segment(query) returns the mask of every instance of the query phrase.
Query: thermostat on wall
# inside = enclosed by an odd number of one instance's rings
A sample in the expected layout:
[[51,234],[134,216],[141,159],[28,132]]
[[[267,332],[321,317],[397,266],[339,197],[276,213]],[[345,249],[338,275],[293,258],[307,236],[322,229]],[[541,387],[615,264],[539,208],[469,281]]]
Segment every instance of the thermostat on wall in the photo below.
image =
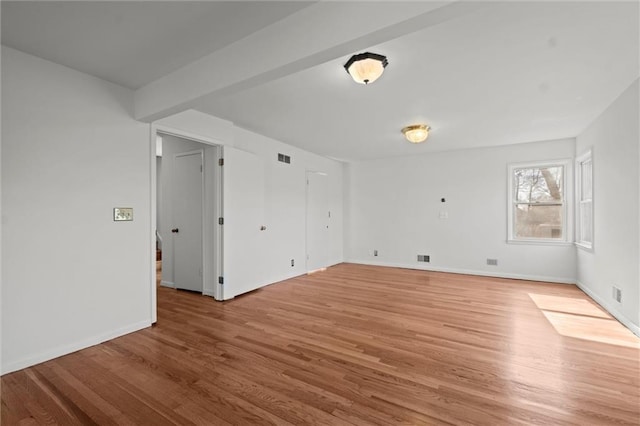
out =
[[113,211],[113,220],[116,221],[132,221],[133,219],[133,208],[114,208]]

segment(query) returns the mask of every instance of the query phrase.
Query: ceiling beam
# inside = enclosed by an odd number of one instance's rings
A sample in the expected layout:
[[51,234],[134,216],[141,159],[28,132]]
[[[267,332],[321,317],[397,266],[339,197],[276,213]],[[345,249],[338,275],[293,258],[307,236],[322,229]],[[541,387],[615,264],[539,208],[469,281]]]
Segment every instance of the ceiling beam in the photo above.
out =
[[206,96],[230,94],[266,83],[372,46],[455,18],[483,7],[481,2],[421,2],[319,2],[297,12],[261,30],[185,66],[135,91],[135,118],[142,121],[153,121],[192,107],[198,100]]

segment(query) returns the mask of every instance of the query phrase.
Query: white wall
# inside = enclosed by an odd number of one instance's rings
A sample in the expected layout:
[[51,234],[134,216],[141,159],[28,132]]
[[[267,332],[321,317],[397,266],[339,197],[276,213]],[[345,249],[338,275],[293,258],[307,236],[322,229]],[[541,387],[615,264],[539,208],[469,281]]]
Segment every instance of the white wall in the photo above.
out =
[[[264,162],[264,182],[256,183],[264,185],[265,213],[265,224],[267,228],[264,244],[270,249],[252,263],[251,267],[258,268],[262,286],[306,273],[305,263],[306,251],[306,171],[320,171],[328,174],[329,184],[329,206],[331,213],[329,259],[330,266],[344,261],[343,214],[343,163],[314,154],[235,126],[230,122],[196,111],[190,110],[153,122],[158,128],[225,146],[229,146],[255,154]],[[289,154],[292,158],[291,165],[277,162],[277,153]],[[246,266],[247,262],[243,261],[225,263]],[[290,266],[290,260],[294,259],[295,267]],[[226,232],[224,238],[234,238]],[[225,276],[231,271],[224,271]]]
[[[640,274],[639,270],[640,256],[639,194],[640,180],[639,171],[640,167],[639,152],[640,137],[639,124],[639,83],[637,79],[618,99],[577,138],[576,155],[580,155],[592,147],[593,155],[594,197],[594,247],[592,252],[578,248],[577,261],[579,285],[598,302],[640,336]],[[612,284],[622,289],[622,303],[617,303],[612,296]]]
[[[2,182],[1,178],[2,174],[2,135],[0,135],[0,375],[4,370],[2,360],[3,347],[2,340],[2,298],[3,278],[4,274],[2,266],[3,261],[2,250],[2,243],[3,235],[2,231],[4,219],[2,207]],[[2,99],[2,85],[0,81],[0,99]],[[2,102],[0,102],[0,119],[2,116]],[[1,71],[2,57],[0,53],[0,69]],[[0,130],[2,126],[2,120],[0,120]],[[2,72],[0,71],[0,77]]]
[[[2,280],[2,373],[12,371],[148,326],[151,314],[150,295],[150,164],[148,126],[131,119],[132,93],[121,87],[3,46],[2,51],[2,217],[3,223],[2,246],[3,261]],[[134,207],[134,221],[114,223],[112,209],[118,207]]]
[[[414,268],[563,282],[575,282],[575,248],[569,244],[564,246],[507,244],[507,167],[509,163],[572,158],[575,150],[575,140],[567,139],[499,147],[435,153],[419,156],[370,161],[354,162],[348,166],[346,206],[348,212],[347,261]],[[417,254],[431,255],[431,263],[417,263]],[[486,258],[498,259],[498,266],[487,266]],[[441,210],[448,211],[448,219],[439,219]],[[571,185],[569,185],[567,199],[571,200]],[[378,250],[378,257],[373,256],[373,249]]]
[[157,127],[171,130],[179,132],[182,136],[191,136],[196,139],[203,139],[208,142],[215,143],[219,145],[233,145],[234,127],[232,122],[194,110],[188,110],[172,115],[156,121],[153,124]]
[[[263,161],[265,173],[264,189],[265,193],[264,215],[267,228],[265,244],[269,249],[259,261],[261,266],[263,283],[268,284],[306,273],[306,171],[325,172],[328,176],[329,208],[331,215],[329,222],[329,266],[343,262],[343,163],[320,156],[240,128],[235,128],[235,147],[258,155]],[[277,153],[282,153],[291,157],[291,165],[277,161]],[[289,266],[292,258],[295,262],[295,267]]]

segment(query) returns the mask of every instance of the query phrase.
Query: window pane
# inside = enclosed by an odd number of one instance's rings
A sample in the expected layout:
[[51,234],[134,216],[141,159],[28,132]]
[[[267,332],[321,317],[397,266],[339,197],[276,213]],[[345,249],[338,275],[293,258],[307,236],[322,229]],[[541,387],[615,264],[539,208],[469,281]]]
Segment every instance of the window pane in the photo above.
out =
[[563,166],[553,166],[555,167],[529,168],[514,169],[514,177],[515,197],[517,202],[533,203],[539,202],[562,201],[563,197],[562,178]]
[[563,209],[563,205],[540,205],[518,204],[515,207],[515,231],[514,233],[516,238],[532,238],[555,239],[563,239],[563,222],[562,224]]
[[588,200],[592,199],[592,162],[589,160],[580,164],[581,183],[581,200]]
[[576,238],[577,242],[586,245],[591,245],[593,241],[593,206],[592,202],[593,194],[592,160],[589,154],[584,156],[578,164],[578,193],[579,201],[577,205],[577,233]]

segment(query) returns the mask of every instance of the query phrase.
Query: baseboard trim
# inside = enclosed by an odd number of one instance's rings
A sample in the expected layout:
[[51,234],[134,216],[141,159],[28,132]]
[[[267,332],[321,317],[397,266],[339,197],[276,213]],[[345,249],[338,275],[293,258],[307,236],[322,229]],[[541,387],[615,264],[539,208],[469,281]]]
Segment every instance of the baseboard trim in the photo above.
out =
[[396,267],[400,268],[449,273],[471,275],[523,280],[549,282],[563,284],[576,284],[575,280],[566,278],[549,276],[506,273],[498,272],[472,270],[453,268],[445,268],[426,266],[420,266],[413,264],[408,264],[389,262],[381,262],[364,260],[350,259],[344,262],[376,266]]
[[634,323],[611,304],[595,293],[585,285],[578,280],[576,284],[578,288],[579,288],[592,299],[596,302],[602,307],[611,315],[633,333],[639,337],[640,337],[640,327]]
[[100,344],[104,342],[151,326],[151,320],[145,320],[105,333],[70,344],[61,346],[23,359],[12,362],[2,366],[2,375],[23,369],[65,355]]
[[171,288],[175,288],[175,284],[173,282],[165,281],[161,281],[160,284],[161,286]]

